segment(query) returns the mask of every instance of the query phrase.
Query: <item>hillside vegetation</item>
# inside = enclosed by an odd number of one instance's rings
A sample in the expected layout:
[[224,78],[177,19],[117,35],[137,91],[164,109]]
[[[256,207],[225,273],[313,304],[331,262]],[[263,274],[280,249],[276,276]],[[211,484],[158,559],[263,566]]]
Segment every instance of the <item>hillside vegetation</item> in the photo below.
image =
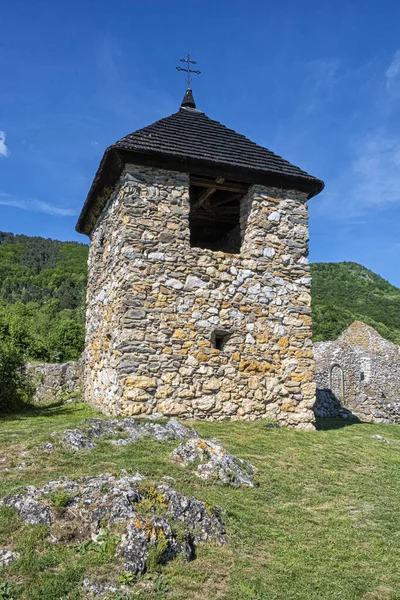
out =
[[[255,465],[259,488],[237,488],[197,478],[192,467],[184,468],[169,461],[169,454],[177,445],[177,441],[158,441],[143,437],[133,444],[115,446],[108,439],[97,440],[95,449],[77,452],[61,448],[49,452],[39,449],[42,444],[54,440],[50,433],[76,427],[82,418],[99,416],[86,405],[73,403],[56,407],[43,407],[0,421],[0,497],[21,490],[20,486],[40,486],[63,475],[73,478],[111,473],[120,478],[126,470],[131,474],[142,473],[150,484],[168,476],[172,486],[188,497],[194,495],[210,507],[221,506],[229,543],[221,547],[211,543],[199,546],[192,562],[177,558],[166,564],[149,565],[147,573],[128,580],[130,590],[125,594],[108,594],[103,600],[132,600],[136,598],[185,600],[397,600],[400,592],[400,515],[397,501],[400,482],[400,428],[393,425],[354,424],[340,429],[305,432],[265,427],[265,421],[217,423],[196,422],[192,425],[207,439],[217,437],[225,448]],[[0,598],[27,600],[93,599],[81,586],[84,579],[117,582],[123,565],[111,546],[100,553],[97,544],[85,545],[68,530],[71,516],[66,510],[64,543],[54,543],[43,525],[25,525],[12,509],[0,507],[0,546],[14,548],[21,556],[1,573]],[[65,498],[54,495],[51,500],[62,512]],[[371,438],[378,433],[391,443]]]
[[339,263],[315,263],[311,265],[312,275],[312,297],[314,341],[335,340],[339,334],[355,320],[359,320],[375,328],[382,336],[396,344],[400,344],[400,290],[370,270],[356,263],[349,262]]
[[[61,242],[54,240],[0,232],[0,339],[20,351],[27,360],[60,362],[79,359],[84,343],[84,309],[87,274],[88,246],[74,242]],[[314,341],[333,340],[356,319],[371,325],[387,339],[400,345],[400,290],[363,266],[349,262],[336,263],[315,263],[311,265],[313,281],[312,290]]]
[[0,232],[0,338],[3,343],[9,343],[24,354],[30,360],[61,362],[79,358],[84,344],[84,307],[86,284],[88,246],[73,242],[61,242],[49,239]]

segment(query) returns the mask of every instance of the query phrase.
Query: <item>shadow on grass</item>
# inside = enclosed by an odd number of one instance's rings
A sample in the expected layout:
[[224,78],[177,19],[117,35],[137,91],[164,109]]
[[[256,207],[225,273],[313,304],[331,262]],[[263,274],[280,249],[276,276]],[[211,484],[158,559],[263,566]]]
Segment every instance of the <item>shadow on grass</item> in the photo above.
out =
[[21,406],[12,412],[0,413],[0,419],[4,421],[17,421],[33,417],[53,417],[57,412],[57,415],[67,415],[72,413],[76,413],[76,402],[66,403],[60,400],[41,406],[32,404],[26,404]]
[[325,430],[339,429],[353,425],[362,423],[363,422],[354,415],[353,414],[352,418],[328,417],[316,417],[315,425],[317,430]]
[[[316,419],[315,424],[317,430],[323,430],[338,429],[361,423],[360,419],[346,406],[342,402],[334,392],[329,388],[317,388],[316,401],[314,405],[313,410]],[[326,413],[333,415],[329,417],[323,417],[318,415]]]

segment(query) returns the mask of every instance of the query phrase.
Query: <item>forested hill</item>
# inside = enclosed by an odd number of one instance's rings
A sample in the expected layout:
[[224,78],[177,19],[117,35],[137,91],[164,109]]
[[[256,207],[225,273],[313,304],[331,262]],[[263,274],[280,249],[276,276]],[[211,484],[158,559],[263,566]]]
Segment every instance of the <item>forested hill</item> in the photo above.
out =
[[[49,239],[0,232],[0,343],[9,343],[21,350],[29,360],[54,362],[79,359],[84,343],[84,308],[86,287],[88,246],[74,242],[61,242]],[[366,268],[355,263],[344,262],[340,263],[315,263],[311,265],[313,279],[312,290],[314,341],[335,339],[355,318],[372,326],[388,339],[400,345],[400,290]]]
[[84,308],[87,272],[88,246],[74,242],[61,242],[49,239],[0,232],[0,341],[11,344],[24,352],[28,359],[43,361],[65,361],[79,358],[84,342]]
[[359,264],[351,262],[339,263],[315,263],[311,264],[312,274],[312,296],[314,341],[333,340],[349,325],[356,319],[364,322],[375,328],[382,336],[396,344],[400,344],[400,290],[375,273]]

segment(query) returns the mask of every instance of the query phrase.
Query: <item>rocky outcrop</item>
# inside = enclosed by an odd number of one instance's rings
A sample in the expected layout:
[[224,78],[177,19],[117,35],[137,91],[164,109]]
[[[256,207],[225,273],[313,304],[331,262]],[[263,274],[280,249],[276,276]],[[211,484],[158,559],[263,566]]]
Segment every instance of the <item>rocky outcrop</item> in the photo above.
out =
[[[53,543],[83,544],[88,551],[98,545],[112,543],[115,547],[115,554],[123,559],[124,570],[136,574],[145,572],[151,555],[156,562],[163,564],[181,554],[188,560],[193,559],[196,546],[211,541],[224,545],[227,541],[226,532],[219,507],[209,508],[199,499],[186,497],[167,484],[146,484],[141,475],[117,478],[109,473],[94,477],[84,477],[74,480],[64,477],[46,484],[41,488],[29,486],[17,494],[11,494],[2,499],[3,506],[15,509],[23,521],[31,525],[41,524],[47,526]],[[116,530],[120,531],[123,523],[122,534],[115,534]],[[3,555],[7,561],[11,553]],[[180,532],[178,536],[176,529],[178,523]],[[183,524],[183,537],[181,530]]]
[[224,448],[218,444],[198,438],[193,438],[188,441],[182,443],[171,453],[170,458],[172,461],[187,466],[198,462],[195,473],[202,479],[216,481],[235,486],[252,487],[256,487],[253,480],[254,468],[250,463],[231,454]]
[[[197,431],[185,427],[175,419],[171,419],[164,425],[157,423],[146,423],[140,422],[130,417],[116,419],[86,419],[82,421],[80,428],[67,430],[61,433],[53,432],[52,437],[65,448],[76,451],[84,451],[93,449],[96,445],[96,440],[106,437],[110,443],[117,445],[129,445],[144,437],[150,437],[158,441],[177,440],[183,441],[170,455],[171,461],[178,463],[185,467],[197,462],[196,474],[201,478],[234,486],[255,487],[253,477],[255,469],[248,461],[241,459],[230,453],[220,445],[200,438]],[[44,451],[53,451],[56,446],[51,443],[45,443],[39,448]]]
[[[107,437],[111,443],[118,445],[126,445],[131,444],[144,437],[151,437],[159,441],[164,441],[173,439],[178,440],[188,439],[192,437],[198,437],[198,433],[194,430],[185,427],[175,419],[171,419],[164,425],[157,423],[144,423],[129,417],[126,418],[112,419],[98,419],[92,418],[84,419],[81,423],[81,427],[73,430],[65,430],[61,435],[57,432],[53,432],[52,437],[56,439],[60,438],[60,443],[65,447],[71,450],[89,450],[95,447],[95,440]],[[48,450],[52,450],[48,444],[44,444],[41,449]]]
[[314,410],[317,417],[348,417],[352,415],[364,421],[400,423],[400,347],[384,339],[371,327],[356,320],[352,325],[341,334],[337,340],[330,342],[321,342],[314,344],[314,354],[316,362],[317,400]]
[[82,390],[82,376],[83,372],[82,363],[70,361],[70,362],[60,364],[54,363],[29,363],[25,366],[34,386],[35,390],[33,399],[38,402],[47,402],[56,400],[72,398],[81,396]]

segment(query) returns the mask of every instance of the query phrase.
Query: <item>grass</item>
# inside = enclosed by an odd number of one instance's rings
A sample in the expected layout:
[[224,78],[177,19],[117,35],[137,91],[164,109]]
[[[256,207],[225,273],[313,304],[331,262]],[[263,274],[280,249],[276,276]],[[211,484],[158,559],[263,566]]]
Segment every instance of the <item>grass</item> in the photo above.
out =
[[[129,446],[114,446],[106,441],[99,442],[93,451],[76,453],[58,449],[51,453],[38,451],[36,447],[50,439],[50,433],[73,427],[83,418],[98,415],[83,403],[39,408],[0,421],[0,455],[7,459],[0,463],[0,498],[22,485],[39,485],[61,476],[93,475],[108,472],[118,474],[124,469],[148,476],[150,484],[166,474],[176,478],[175,487],[186,494],[193,494],[210,505],[219,505],[223,508],[230,544],[222,548],[211,545],[199,547],[196,559],[191,564],[178,559],[133,582],[127,598],[183,600],[217,599],[234,600],[400,600],[400,426],[357,424],[340,427],[340,422],[324,421],[322,430],[312,433],[264,427],[265,422],[243,423],[193,423],[201,435],[208,438],[217,437],[228,450],[253,463],[257,468],[258,489],[235,489],[205,482],[197,478],[190,469],[169,463],[168,456],[177,443],[143,439]],[[107,579],[109,573],[121,574],[123,567],[113,556],[113,552],[78,551],[68,546],[55,546],[49,543],[44,527],[24,527],[13,511],[2,509],[0,513],[0,545],[10,544],[21,553],[21,558],[1,572],[0,600],[11,598],[26,600],[84,599],[81,584],[84,576]],[[56,495],[53,502],[62,507],[67,500]],[[390,444],[370,438],[380,433]],[[16,469],[21,462],[25,463],[25,469]]]

